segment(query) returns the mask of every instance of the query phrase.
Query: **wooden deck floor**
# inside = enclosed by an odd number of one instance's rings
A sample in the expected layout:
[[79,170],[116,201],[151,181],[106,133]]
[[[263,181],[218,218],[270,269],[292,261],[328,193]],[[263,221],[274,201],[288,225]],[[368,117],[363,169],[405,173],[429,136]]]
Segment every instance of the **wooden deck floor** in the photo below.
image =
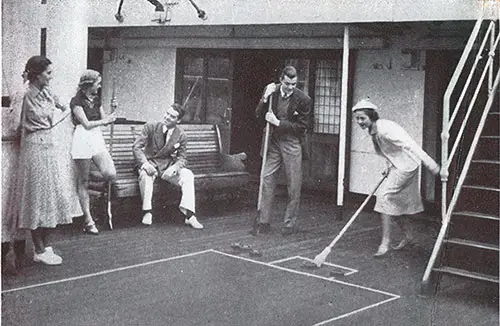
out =
[[[78,277],[209,249],[234,254],[231,244],[235,242],[247,244],[260,251],[263,256],[253,257],[241,252],[240,256],[264,262],[271,262],[296,256],[312,258],[328,245],[356,209],[355,205],[348,205],[342,209],[336,207],[327,195],[303,194],[300,223],[300,232],[289,236],[280,235],[281,216],[285,206],[285,196],[277,196],[272,223],[273,231],[267,235],[251,236],[249,232],[255,215],[255,197],[235,202],[200,203],[198,215],[205,228],[199,232],[172,220],[158,217],[150,227],[140,226],[140,216],[131,216],[138,213],[124,208],[120,216],[114,216],[118,226],[113,231],[105,230],[98,236],[85,235],[75,226],[66,226],[56,231],[53,245],[64,259],[63,265],[55,267],[43,266],[30,262],[23,269],[20,276],[3,276],[2,281],[2,291]],[[438,224],[430,218],[422,216],[413,219],[417,232],[416,245],[399,252],[392,252],[382,259],[373,259],[380,237],[379,217],[371,212],[363,212],[328,257],[328,262],[359,270],[343,281],[396,294],[401,298],[385,304],[344,318],[341,323],[334,325],[498,325],[498,288],[489,284],[479,283],[458,279],[443,278],[438,293],[432,297],[421,297],[419,293],[420,281],[436,235]],[[2,299],[2,307],[9,306],[9,301]],[[323,273],[328,271],[328,265],[318,271]]]

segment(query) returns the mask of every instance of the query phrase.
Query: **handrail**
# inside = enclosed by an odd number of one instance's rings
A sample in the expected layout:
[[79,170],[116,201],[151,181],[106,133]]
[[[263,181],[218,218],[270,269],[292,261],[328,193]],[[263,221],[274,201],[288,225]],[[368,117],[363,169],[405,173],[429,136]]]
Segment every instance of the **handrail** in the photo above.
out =
[[[442,144],[442,155],[441,159],[442,165],[441,172],[442,190],[441,207],[442,225],[437,238],[430,258],[423,276],[422,282],[425,286],[429,283],[430,275],[439,254],[450,223],[452,213],[456,205],[463,185],[472,161],[473,156],[475,151],[487,117],[493,103],[494,98],[500,82],[500,70],[499,68],[494,81],[492,79],[495,52],[500,42],[500,33],[495,39],[495,23],[492,21],[489,25],[464,86],[458,102],[450,120],[449,113],[451,95],[455,88],[459,78],[479,32],[483,20],[481,17],[476,23],[458,64],[447,88],[443,100],[443,129],[441,134]],[[447,181],[449,174],[448,170],[462,137],[466,125],[486,76],[488,73],[488,98],[477,127],[463,167],[459,174],[458,180],[449,204],[447,202]],[[448,153],[448,143],[450,130],[474,74],[477,70],[477,63],[482,59],[481,55],[488,39],[490,39],[490,47],[487,61],[482,72],[466,114],[454,143],[451,153]]]
[[[486,65],[485,66],[477,86],[475,90],[472,98],[469,104],[466,115],[463,121],[458,133],[452,149],[448,157],[447,166],[450,164],[460,143],[460,140],[465,129],[466,125],[478,96],[480,90],[487,73],[492,70],[488,69],[493,65],[493,58],[494,54],[490,52],[489,57]],[[495,39],[493,50],[497,47],[500,37],[500,33],[498,38]],[[462,94],[465,94],[465,88]],[[476,69],[475,65],[472,69]],[[485,35],[485,41],[487,40]]]
[[485,34],[485,36],[481,44],[473,64],[469,73],[468,77],[458,100],[453,110],[452,115],[448,122],[448,131],[451,130],[451,126],[452,126],[457,115],[460,107],[464,98],[473,76],[476,68],[479,62],[482,58],[481,54],[484,49],[486,45],[488,35],[493,35],[494,28],[495,26],[494,22],[490,22],[489,26]]
[[[460,174],[459,179],[452,198],[449,205],[445,219],[449,219],[453,211],[457,201],[464,181],[470,165],[472,160],[472,155],[473,155],[481,133],[489,110],[494,96],[493,92],[489,89],[488,100],[481,117],[481,119],[475,133],[474,138],[470,147],[465,161],[464,166]],[[489,66],[493,65],[493,59],[494,55],[491,50],[489,57],[487,65],[486,65],[478,85],[478,89],[484,80],[489,67]],[[498,85],[499,73],[497,73],[493,87],[495,90]],[[477,98],[477,92],[473,95]],[[490,104],[488,108],[488,103]]]
[[[500,80],[500,70],[499,68],[492,88],[489,92],[489,96],[481,117],[478,127],[476,131],[469,151],[465,163],[464,168],[461,173],[458,182],[458,186],[454,194],[450,203],[450,208],[453,208],[457,201],[471,163],[473,154],[474,154],[476,148],[489,111],[493,103],[495,97],[494,94],[498,87]],[[424,284],[428,284],[431,272],[436,260],[448,229],[453,209],[449,209],[445,216],[439,233],[426,269],[422,281]]]
[[477,21],[463,51],[462,55],[452,76],[443,98],[443,117],[441,139],[442,146],[441,153],[441,171],[440,171],[442,186],[441,215],[443,218],[446,214],[447,182],[449,174],[447,162],[448,160],[448,149],[449,131],[448,126],[451,95],[456,85],[471,51],[478,35],[483,21],[482,15]]

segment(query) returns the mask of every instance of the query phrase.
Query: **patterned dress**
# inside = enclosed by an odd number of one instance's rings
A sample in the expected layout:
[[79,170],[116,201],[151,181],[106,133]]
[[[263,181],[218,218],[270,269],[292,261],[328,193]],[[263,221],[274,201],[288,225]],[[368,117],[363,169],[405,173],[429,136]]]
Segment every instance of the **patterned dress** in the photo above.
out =
[[19,182],[20,212],[17,227],[34,230],[40,227],[53,228],[60,224],[68,224],[72,222],[72,218],[83,214],[78,200],[76,184],[76,170],[70,155],[70,151],[73,127],[70,117],[70,110],[60,105],[56,97],[46,88],[41,90],[31,84],[24,98],[23,109]]
[[23,98],[26,91],[26,87],[15,93],[12,97],[10,107],[2,109],[2,229],[1,242],[10,242],[14,240],[20,240],[26,238],[26,233],[16,229],[16,223],[19,212],[19,204],[18,195],[16,191],[16,186],[18,179],[18,168],[20,149],[20,122]]

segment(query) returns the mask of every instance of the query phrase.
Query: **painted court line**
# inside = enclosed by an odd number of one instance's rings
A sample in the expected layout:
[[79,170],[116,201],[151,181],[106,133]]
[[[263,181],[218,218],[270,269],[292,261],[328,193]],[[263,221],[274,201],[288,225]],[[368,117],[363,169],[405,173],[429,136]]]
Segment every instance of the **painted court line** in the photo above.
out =
[[267,266],[281,270],[286,271],[305,276],[322,279],[328,281],[352,287],[358,288],[369,291],[385,295],[396,298],[400,298],[400,296],[392,293],[367,287],[364,286],[346,282],[331,278],[324,277],[319,275],[312,274],[291,269],[275,265],[268,263],[234,255],[228,253],[222,252],[212,249],[210,251],[212,252],[231,257],[251,262],[262,265]]
[[296,259],[298,259],[301,257],[299,256],[291,256],[293,257],[289,257],[273,261],[267,263],[273,265],[288,261]]
[[5,290],[0,293],[4,294],[33,288],[62,283],[93,277],[130,269],[170,261],[184,258],[194,256],[208,252],[212,252],[212,250],[204,250],[201,251],[183,255],[166,258],[143,263],[136,264],[117,268],[111,269],[89,274],[52,281],[37,284]]
[[[310,260],[307,258],[299,256],[290,257],[275,261],[270,263],[262,262],[222,252],[212,249],[211,249],[201,251],[152,261],[143,263],[137,264],[106,270],[99,272],[68,278],[47,282],[21,287],[11,289],[2,291],[2,294],[15,292],[35,288],[78,280],[112,273],[144,266],[161,263],[194,256],[210,252],[250,262],[301,275],[320,279],[361,289],[372,292],[389,296],[390,298],[347,313],[321,322],[313,325],[314,326],[318,326],[350,316],[400,298],[400,296],[395,294],[359,285],[321,276],[303,272],[275,265],[276,263],[283,262],[295,259],[301,259]],[[344,268],[346,267],[325,263],[326,265]]]
[[[289,257],[269,262],[268,263],[268,264],[275,265],[285,262],[293,260],[299,259],[311,262],[314,260],[306,257],[298,256],[291,256],[293,257]],[[331,263],[325,262],[322,264],[327,266],[334,267],[335,267],[346,270],[347,272],[342,275],[347,276],[348,276],[353,274],[359,272],[358,270],[348,267]]]
[[330,319],[321,322],[313,325],[313,326],[317,326],[326,324],[346,317],[354,315],[358,313],[375,307],[389,302],[400,298],[400,296],[396,296],[398,297],[393,297],[379,302],[350,312]]
[[331,322],[354,315],[358,313],[378,306],[398,299],[401,297],[395,294],[351,283],[340,281],[333,278],[328,278],[313,274],[298,271],[286,268],[280,266],[274,265],[277,262],[282,262],[304,257],[299,256],[295,256],[275,261],[271,263],[267,263],[258,261],[243,257],[233,255],[215,250],[210,250],[216,253],[239,259],[259,264],[286,271],[305,276],[322,279],[328,281],[362,289],[373,292],[386,295],[391,298],[354,310],[352,311],[315,324],[312,326],[317,326],[324,325]]
[[[345,270],[350,271],[342,275],[347,276],[360,272],[358,270],[348,267],[341,265],[331,263],[327,262],[325,262],[321,265],[325,265],[327,266],[340,268]],[[297,259],[301,259],[306,261],[313,262],[313,259],[312,259],[305,257],[300,256],[296,256]]]

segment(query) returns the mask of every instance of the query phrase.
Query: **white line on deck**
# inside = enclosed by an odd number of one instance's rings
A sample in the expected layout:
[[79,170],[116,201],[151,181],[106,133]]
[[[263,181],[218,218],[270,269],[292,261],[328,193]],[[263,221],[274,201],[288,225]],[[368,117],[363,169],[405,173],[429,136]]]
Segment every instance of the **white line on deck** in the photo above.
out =
[[325,277],[318,275],[308,273],[295,270],[279,266],[268,263],[234,255],[228,253],[222,252],[212,249],[211,250],[212,252],[231,257],[238,259],[243,260],[270,267],[306,276],[311,277],[317,278],[341,284],[348,286],[354,287],[377,293],[386,295],[392,297],[399,298],[400,296],[392,293],[363,286],[334,279]]
[[160,263],[183,258],[197,255],[213,251],[210,249],[178,256],[155,260],[153,261],[142,263],[121,267],[102,271],[94,273],[77,276],[58,280],[52,281],[36,284],[5,290],[1,292],[3,294],[34,288],[50,285],[62,283],[77,280],[103,275],[111,273],[130,269],[150,265]]
[[327,324],[327,323],[341,319],[355,314],[375,307],[389,302],[400,298],[400,296],[395,296],[397,297],[392,297],[386,300],[381,301],[377,303],[373,304],[367,306],[353,311],[333,318],[329,319],[313,325],[313,326],[317,326]]
[[[325,262],[322,264],[328,266],[332,267],[336,267],[349,271],[349,272],[343,274],[344,276],[348,276],[353,274],[359,272],[358,270],[348,267],[341,265],[331,263],[327,262]],[[296,256],[297,259],[301,259],[306,261],[313,262],[313,259],[312,259],[305,257],[300,256]]]

